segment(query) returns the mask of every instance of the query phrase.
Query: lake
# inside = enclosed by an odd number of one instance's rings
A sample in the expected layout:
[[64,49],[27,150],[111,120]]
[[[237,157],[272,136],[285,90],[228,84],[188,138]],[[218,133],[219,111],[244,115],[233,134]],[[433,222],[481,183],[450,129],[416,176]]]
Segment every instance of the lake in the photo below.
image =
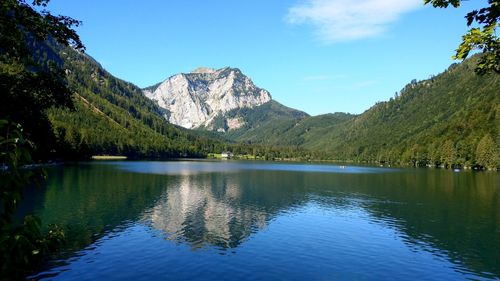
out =
[[30,189],[21,207],[22,212],[34,212],[46,224],[54,223],[65,227],[68,241],[62,254],[49,262],[43,271],[31,278],[46,280],[336,280],[429,280],[500,279],[500,175],[496,172],[477,172],[434,169],[413,169],[290,163],[219,161],[117,162],[77,163],[48,169],[49,179],[43,188]]

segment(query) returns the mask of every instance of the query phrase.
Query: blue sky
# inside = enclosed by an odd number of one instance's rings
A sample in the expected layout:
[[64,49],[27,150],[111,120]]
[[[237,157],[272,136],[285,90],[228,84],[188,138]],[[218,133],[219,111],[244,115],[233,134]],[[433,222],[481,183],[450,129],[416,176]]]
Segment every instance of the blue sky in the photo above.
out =
[[387,100],[413,79],[425,79],[446,69],[453,61],[451,57],[467,29],[464,16],[471,9],[486,6],[486,0],[465,1],[460,9],[436,9],[422,4],[423,0],[215,0],[146,0],[142,1],[124,0],[52,0],[47,8],[53,12],[70,16],[84,22],[77,30],[86,46],[88,54],[92,56],[114,75],[143,87],[150,86],[180,72],[188,72],[200,66],[218,68],[227,66],[238,67],[260,87],[267,89],[275,100],[313,115],[334,112],[361,113],[377,102]]

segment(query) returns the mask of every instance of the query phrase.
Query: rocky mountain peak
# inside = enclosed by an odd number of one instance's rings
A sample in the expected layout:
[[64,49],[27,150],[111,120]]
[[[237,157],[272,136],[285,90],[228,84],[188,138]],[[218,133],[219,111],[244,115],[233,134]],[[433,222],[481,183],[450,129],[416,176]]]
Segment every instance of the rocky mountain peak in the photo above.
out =
[[[216,120],[223,118],[225,113],[234,109],[247,108],[252,108],[271,101],[271,95],[265,90],[255,86],[251,79],[243,74],[239,69],[227,67],[215,70],[207,67],[200,67],[189,73],[179,74],[172,76],[163,82],[157,85],[143,89],[144,94],[149,98],[157,102],[159,106],[165,109],[169,112],[166,117],[169,122],[190,129],[202,127],[209,129],[217,130]],[[245,124],[240,120],[224,120],[228,124],[234,124],[230,127],[239,128]]]
[[190,72],[192,73],[207,74],[210,74],[216,72],[216,70],[212,68],[204,67],[199,67],[194,70]]

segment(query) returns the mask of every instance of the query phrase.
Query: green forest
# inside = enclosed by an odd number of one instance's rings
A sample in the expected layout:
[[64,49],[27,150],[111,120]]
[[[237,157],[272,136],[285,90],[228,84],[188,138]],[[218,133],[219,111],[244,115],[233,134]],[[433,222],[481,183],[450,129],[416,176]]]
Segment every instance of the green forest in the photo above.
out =
[[68,84],[73,92],[74,109],[62,108],[52,108],[47,112],[56,140],[56,148],[64,155],[71,155],[78,158],[87,158],[93,155],[109,154],[114,155],[125,155],[131,158],[158,158],[203,157],[209,152],[221,150],[224,144],[221,140],[207,136],[202,133],[188,131],[167,123],[162,116],[164,112],[151,101],[145,97],[137,86],[114,77],[107,72],[95,61],[91,57],[68,48],[62,48],[56,44],[44,49],[43,55],[51,54],[61,59],[62,65],[67,74]]
[[500,135],[500,76],[496,74],[476,75],[474,70],[481,56],[477,55],[461,63],[453,64],[443,73],[421,81],[413,80],[388,101],[378,103],[363,113],[358,115],[339,113],[316,116],[300,116],[266,123],[254,128],[243,128],[228,135],[234,140],[269,145],[296,146],[309,150],[314,159],[376,163],[392,165],[426,166],[487,168],[492,169],[499,167]]

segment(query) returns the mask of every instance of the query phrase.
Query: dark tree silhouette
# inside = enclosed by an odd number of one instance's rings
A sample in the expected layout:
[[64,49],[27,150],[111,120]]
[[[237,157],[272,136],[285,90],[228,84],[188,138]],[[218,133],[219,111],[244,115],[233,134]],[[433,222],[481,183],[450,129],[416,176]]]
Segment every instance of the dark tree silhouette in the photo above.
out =
[[35,177],[44,174],[21,169],[22,165],[31,162],[31,149],[33,141],[38,147],[38,151],[47,152],[47,141],[52,131],[45,112],[49,108],[54,106],[65,107],[72,107],[71,92],[65,80],[65,74],[56,62],[49,61],[42,63],[36,59],[37,46],[49,40],[83,51],[84,48],[77,34],[72,28],[80,23],[76,20],[63,16],[55,16],[45,10],[48,0],[36,0],[30,3],[23,0],[1,0],[0,5],[0,158],[0,208],[0,280],[19,280],[31,273],[41,264],[45,256],[57,249],[64,235],[59,229],[53,228],[47,234],[42,233],[40,219],[27,215],[21,223],[13,219],[13,215],[22,196],[22,187],[35,182]]

